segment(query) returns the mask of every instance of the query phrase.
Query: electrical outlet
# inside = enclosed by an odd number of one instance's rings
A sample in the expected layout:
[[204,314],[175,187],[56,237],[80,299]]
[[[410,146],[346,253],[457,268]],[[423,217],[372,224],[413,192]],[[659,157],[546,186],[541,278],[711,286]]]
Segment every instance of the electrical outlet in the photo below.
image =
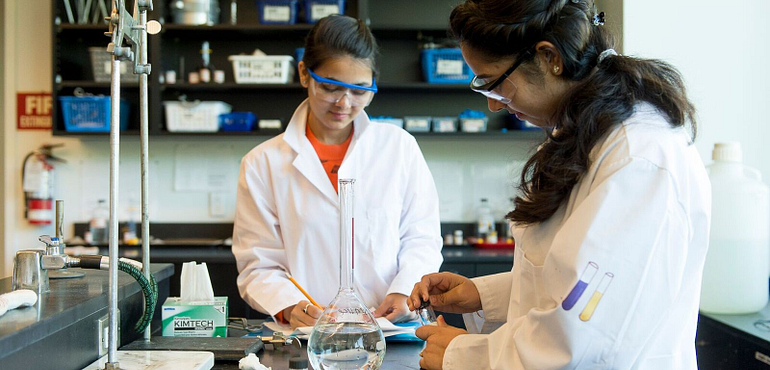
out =
[[[107,314],[98,319],[97,330],[98,350],[98,356],[101,357],[108,353],[109,337],[109,314]],[[117,310],[118,331],[117,336],[117,344],[120,348],[120,335],[121,331],[120,326],[120,310]]]
[[210,216],[215,217],[225,217],[225,200],[226,194],[222,192],[210,192],[209,195],[209,210]]

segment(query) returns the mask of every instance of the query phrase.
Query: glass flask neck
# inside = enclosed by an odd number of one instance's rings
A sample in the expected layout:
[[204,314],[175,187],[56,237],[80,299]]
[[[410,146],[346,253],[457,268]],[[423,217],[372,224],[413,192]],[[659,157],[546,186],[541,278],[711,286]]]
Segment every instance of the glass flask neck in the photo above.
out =
[[338,184],[339,194],[340,216],[340,290],[348,290],[352,291],[354,288],[354,217],[354,179],[340,179]]

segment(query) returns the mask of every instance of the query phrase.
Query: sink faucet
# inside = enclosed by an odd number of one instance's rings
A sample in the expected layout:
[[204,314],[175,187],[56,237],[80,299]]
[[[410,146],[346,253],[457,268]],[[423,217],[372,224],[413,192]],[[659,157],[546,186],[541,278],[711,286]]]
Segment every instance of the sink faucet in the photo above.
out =
[[48,236],[50,235],[41,235],[38,240],[45,244],[45,250],[35,249],[21,250],[17,252],[14,261],[12,284],[12,290],[25,289],[33,290],[39,293],[45,293],[50,291],[48,271],[80,266],[80,258],[71,257],[63,253],[59,238]]

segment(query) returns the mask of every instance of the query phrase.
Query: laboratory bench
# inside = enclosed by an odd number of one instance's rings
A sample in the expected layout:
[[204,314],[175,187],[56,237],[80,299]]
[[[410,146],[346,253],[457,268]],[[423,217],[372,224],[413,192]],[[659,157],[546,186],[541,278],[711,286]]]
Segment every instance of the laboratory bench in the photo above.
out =
[[[151,261],[155,263],[170,263],[175,265],[175,274],[170,280],[170,296],[179,296],[179,281],[182,263],[191,261],[206,262],[209,271],[215,295],[229,297],[230,316],[258,319],[266,317],[251,309],[240,297],[236,283],[238,273],[235,260],[227,240],[232,234],[232,223],[198,224],[180,224],[154,223],[150,226],[154,240],[151,246]],[[453,272],[468,277],[473,277],[508,271],[513,267],[513,249],[483,249],[465,246],[445,246],[442,251],[444,260],[440,270]],[[120,245],[120,256],[141,260],[141,245]],[[465,235],[470,235],[473,224],[442,224],[442,232],[448,233],[454,230],[464,230]],[[87,227],[85,223],[75,223],[74,235],[83,235]],[[108,250],[107,246],[101,245],[96,253],[105,254]],[[449,323],[460,324],[459,317],[448,318]],[[138,229],[137,234],[141,235]]]
[[700,313],[696,343],[698,354],[698,366],[700,370],[729,370],[738,369],[745,370],[762,369],[766,370],[770,369],[770,303],[765,308],[755,314],[739,315],[727,315],[704,313]]
[[[9,370],[22,369],[82,369],[99,358],[99,320],[108,314],[109,271],[72,269],[86,273],[82,278],[50,279],[50,292],[39,295],[38,301],[34,306],[15,309],[0,317],[0,368]],[[144,299],[138,283],[130,275],[118,272],[118,300],[120,335],[120,343],[130,343],[144,334],[132,329],[143,313]],[[172,264],[151,264],[151,271],[158,282],[158,303],[152,323],[153,328],[160,328],[161,304],[169,296],[169,283],[174,271]],[[0,279],[0,294],[10,292],[12,288],[12,277]]]

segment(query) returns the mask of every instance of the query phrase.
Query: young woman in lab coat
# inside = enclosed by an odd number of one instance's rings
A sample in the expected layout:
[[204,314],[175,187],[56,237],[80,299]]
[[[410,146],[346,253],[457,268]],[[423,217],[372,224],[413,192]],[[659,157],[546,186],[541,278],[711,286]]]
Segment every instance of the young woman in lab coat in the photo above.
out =
[[406,301],[415,283],[425,274],[437,271],[442,262],[440,228],[437,193],[431,174],[414,138],[402,129],[391,125],[371,123],[364,110],[376,93],[375,39],[362,21],[346,16],[330,16],[319,21],[308,34],[303,60],[298,67],[301,85],[308,90],[308,97],[296,110],[284,133],[256,147],[243,158],[239,178],[232,250],[240,273],[237,281],[241,295],[252,308],[290,323],[292,327],[313,325],[323,311],[314,306],[286,276],[287,271],[321,306],[329,303],[338,292],[340,237],[337,179],[355,178],[355,276],[357,289],[367,307],[376,307],[375,314],[397,322],[411,317]]
[[676,70],[661,61],[639,59],[615,54],[603,25],[603,14],[596,14],[591,0],[467,0],[451,12],[451,29],[461,42],[463,56],[476,75],[470,87],[486,96],[490,111],[505,110],[550,132],[547,138],[526,164],[521,177],[520,194],[507,218],[512,221],[516,247],[512,272],[471,279],[448,273],[426,275],[414,288],[408,305],[415,309],[423,299],[442,311],[465,313],[468,330],[488,334],[471,334],[443,323],[418,329],[417,335],[427,340],[419,365],[426,369],[648,369],[697,369],[695,343],[702,269],[707,249],[710,217],[710,187],[702,161],[691,143],[695,134],[694,109],[686,97],[684,83]]

